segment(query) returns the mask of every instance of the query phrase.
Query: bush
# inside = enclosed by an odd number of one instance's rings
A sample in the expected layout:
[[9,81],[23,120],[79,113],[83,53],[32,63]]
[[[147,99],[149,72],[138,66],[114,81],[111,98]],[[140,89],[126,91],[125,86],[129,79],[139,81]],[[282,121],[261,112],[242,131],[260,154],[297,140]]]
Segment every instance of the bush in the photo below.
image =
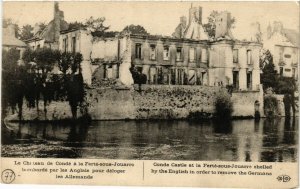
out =
[[278,111],[278,103],[276,97],[272,95],[266,95],[264,98],[264,107],[265,115],[268,117],[272,117],[276,115],[277,115]]
[[214,106],[215,104],[215,117],[218,119],[227,120],[231,118],[231,115],[233,111],[233,103],[232,103],[230,95],[226,92],[224,91],[220,91],[217,95],[216,100]]
[[276,90],[275,88],[277,94],[293,94],[297,88],[297,86],[296,82],[294,78],[283,77],[279,77],[278,81],[278,85],[276,86]]

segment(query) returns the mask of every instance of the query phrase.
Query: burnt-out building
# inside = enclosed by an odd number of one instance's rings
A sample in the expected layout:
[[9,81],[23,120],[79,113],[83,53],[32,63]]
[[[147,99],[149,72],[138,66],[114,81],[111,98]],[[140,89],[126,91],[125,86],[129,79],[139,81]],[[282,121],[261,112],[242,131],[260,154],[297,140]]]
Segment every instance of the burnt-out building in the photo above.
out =
[[48,48],[54,49],[58,49],[59,41],[60,31],[68,29],[69,25],[64,19],[64,12],[59,9],[59,5],[58,2],[54,2],[54,6],[53,19],[47,24],[45,28],[40,28],[39,24],[36,24],[33,31],[34,35],[32,38],[25,41],[30,48],[34,50],[45,47]]
[[85,61],[83,70],[87,83],[91,83],[92,74],[97,70],[98,78],[115,78],[127,85],[134,84],[129,69],[132,66],[147,77],[146,84],[186,85],[226,86],[231,85],[237,90],[259,90],[260,80],[259,55],[262,44],[257,41],[242,41],[235,39],[230,30],[230,23],[231,15],[227,12],[222,12],[217,16],[215,37],[213,39],[209,38],[202,25],[202,7],[191,7],[189,11],[189,16],[188,23],[185,17],[180,17],[180,22],[172,36],[147,35],[121,34],[114,36],[94,36],[87,30],[83,29],[64,31],[60,32],[60,49],[63,50],[81,52],[84,56]]
[[207,74],[208,64],[208,46],[207,41],[188,39],[180,39],[168,37],[148,36],[130,35],[131,45],[131,55],[132,63],[139,71],[147,76],[147,84],[164,84],[181,85],[185,84],[196,85],[208,85],[208,78]]
[[262,44],[257,41],[241,41],[233,38],[230,28],[230,23],[231,15],[227,12],[222,12],[217,16],[216,23],[215,39],[209,39],[202,25],[202,7],[191,7],[189,11],[189,21],[187,24],[185,16],[180,18],[180,23],[171,37],[147,36],[130,35],[131,43],[131,56],[132,62],[141,72],[147,76],[147,84],[194,85],[223,86],[231,85],[238,90],[259,90],[260,80],[259,55]]

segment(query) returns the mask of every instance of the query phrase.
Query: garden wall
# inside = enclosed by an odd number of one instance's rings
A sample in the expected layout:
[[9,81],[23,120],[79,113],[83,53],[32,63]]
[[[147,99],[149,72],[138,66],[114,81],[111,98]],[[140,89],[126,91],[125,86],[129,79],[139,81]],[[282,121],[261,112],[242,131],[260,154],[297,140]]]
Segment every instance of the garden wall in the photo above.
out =
[[221,90],[226,90],[226,89],[218,87],[199,86],[179,85],[142,85],[142,89],[141,92],[138,92],[138,88],[139,87],[135,86],[135,91],[133,94],[134,103],[137,110],[137,119],[176,119],[187,118],[194,113],[204,113],[210,116],[214,111],[214,105],[216,94]]
[[104,88],[100,89],[94,89],[88,90],[88,94],[87,92],[88,97],[89,109],[89,113],[91,116],[93,120],[106,120],[129,119],[135,119],[136,115],[136,109],[132,96],[133,90],[127,89],[117,89],[107,88]]
[[[193,117],[194,118],[210,118],[214,112],[214,105],[215,99],[220,90],[227,90],[224,88],[219,87],[199,86],[177,85],[142,85],[141,90],[135,85],[132,89],[122,87],[108,88],[93,88],[87,90],[87,103],[88,111],[93,120],[107,120],[130,119],[181,119]],[[58,120],[72,117],[69,104],[66,102],[52,102],[47,107],[47,113],[44,112],[42,103],[40,103],[40,111],[38,116],[36,109],[29,109],[24,106],[23,117],[24,120]],[[254,116],[254,104],[255,100],[259,100],[262,109],[263,103],[259,92],[242,92],[238,93],[233,93],[232,98],[234,109],[233,116]],[[17,115],[15,114],[8,117],[9,120],[18,120]],[[81,114],[80,110],[78,110],[78,116],[82,115]]]

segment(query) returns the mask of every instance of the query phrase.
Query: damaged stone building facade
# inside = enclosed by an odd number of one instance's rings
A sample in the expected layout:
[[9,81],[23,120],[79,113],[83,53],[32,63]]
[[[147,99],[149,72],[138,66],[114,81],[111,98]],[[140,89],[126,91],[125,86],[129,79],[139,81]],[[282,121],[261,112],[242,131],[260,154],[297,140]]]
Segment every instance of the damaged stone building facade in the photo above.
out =
[[131,35],[132,62],[141,72],[147,76],[147,83],[152,84],[192,85],[222,86],[231,85],[240,90],[258,90],[260,82],[259,54],[260,50],[260,44],[249,42],[240,42],[226,39],[212,42],[205,40],[179,39],[169,38],[144,37]]
[[59,43],[59,41],[60,31],[68,29],[69,25],[64,19],[64,12],[59,9],[59,5],[58,2],[54,2],[54,7],[53,18],[44,29],[40,28],[39,24],[36,24],[33,31],[34,35],[32,38],[25,41],[30,48],[34,50],[45,47],[53,49],[58,49]]
[[230,13],[222,12],[218,17],[216,23],[216,34],[214,40],[209,39],[202,25],[202,7],[191,7],[189,11],[189,21],[187,24],[185,16],[180,18],[181,22],[175,31],[172,37],[168,37],[148,35],[137,35],[131,34],[112,37],[94,37],[86,30],[66,31],[62,31],[60,37],[60,49],[65,50],[82,52],[85,60],[91,62],[86,64],[85,69],[86,79],[90,79],[92,74],[96,68],[101,78],[119,78],[122,83],[129,85],[133,83],[129,69],[131,65],[135,65],[136,69],[147,76],[147,84],[189,85],[224,86],[231,85],[238,90],[259,90],[260,80],[259,55],[262,44],[256,41],[241,41],[234,39],[230,30],[229,20],[231,19]]
[[[168,37],[152,35],[119,34],[112,36],[94,36],[88,29],[80,29],[64,30],[65,26],[59,25],[60,34],[58,39],[54,31],[54,38],[58,43],[58,49],[62,51],[75,52],[80,52],[83,56],[82,71],[85,82],[90,85],[94,76],[100,79],[119,79],[123,84],[128,85],[134,84],[129,68],[133,66],[147,77],[146,84],[184,85],[226,86],[231,85],[237,90],[259,90],[260,80],[259,55],[262,44],[257,41],[241,41],[234,39],[230,29],[230,23],[231,15],[227,12],[221,12],[218,16],[216,22],[216,34],[214,39],[210,39],[204,29],[202,23],[202,7],[191,7],[189,11],[189,20],[185,17],[180,17],[180,22],[173,35]],[[57,19],[64,23],[61,11],[55,7],[55,14],[53,23]],[[33,41],[28,44],[33,44]]]
[[85,29],[74,29],[72,30],[66,30],[60,32],[59,44],[59,49],[63,52],[79,52],[83,55],[82,70],[83,77],[85,82],[90,85],[92,84],[92,76],[94,76],[98,79],[120,79],[121,82],[126,85],[130,85],[133,84],[133,80],[131,74],[129,70],[131,66],[130,50],[129,46],[130,42],[130,38],[128,36],[118,37],[103,37],[93,36],[91,32]]
[[180,23],[171,37],[142,36],[130,35],[131,40],[132,58],[132,62],[141,72],[147,76],[147,84],[194,85],[221,86],[231,85],[238,90],[259,90],[260,80],[259,55],[260,51],[262,45],[256,41],[239,41],[234,39],[230,30],[229,20],[231,19],[230,13],[223,12],[218,15],[216,22],[216,34],[214,40],[209,40],[207,35],[204,30],[202,24],[202,7],[191,7],[189,11],[189,21],[186,25],[186,17],[180,17]]

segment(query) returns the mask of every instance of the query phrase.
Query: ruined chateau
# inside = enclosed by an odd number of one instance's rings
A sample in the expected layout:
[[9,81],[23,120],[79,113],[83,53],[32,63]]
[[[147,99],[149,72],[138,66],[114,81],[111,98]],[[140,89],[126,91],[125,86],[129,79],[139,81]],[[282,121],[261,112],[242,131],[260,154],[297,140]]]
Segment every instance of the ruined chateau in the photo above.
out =
[[27,41],[28,45],[33,49],[45,46],[53,48],[57,48],[62,51],[79,52],[83,55],[82,69],[84,77],[86,83],[92,84],[92,74],[96,74],[101,78],[117,78],[126,85],[134,84],[129,69],[133,64],[136,69],[147,76],[147,84],[190,85],[221,86],[232,85],[235,89],[244,91],[259,90],[260,80],[259,55],[262,45],[258,40],[246,41],[240,41],[235,39],[230,30],[230,23],[231,15],[227,12],[222,12],[218,17],[216,21],[216,30],[214,40],[209,38],[202,25],[202,7],[191,7],[189,11],[189,18],[181,17],[180,22],[173,35],[168,37],[153,35],[146,35],[122,34],[114,36],[105,37],[101,36],[93,36],[89,30],[83,28],[79,29],[66,30],[67,23],[64,21],[63,12],[59,10],[57,3],[54,10],[54,18],[49,24],[44,31],[38,32],[33,39]]

